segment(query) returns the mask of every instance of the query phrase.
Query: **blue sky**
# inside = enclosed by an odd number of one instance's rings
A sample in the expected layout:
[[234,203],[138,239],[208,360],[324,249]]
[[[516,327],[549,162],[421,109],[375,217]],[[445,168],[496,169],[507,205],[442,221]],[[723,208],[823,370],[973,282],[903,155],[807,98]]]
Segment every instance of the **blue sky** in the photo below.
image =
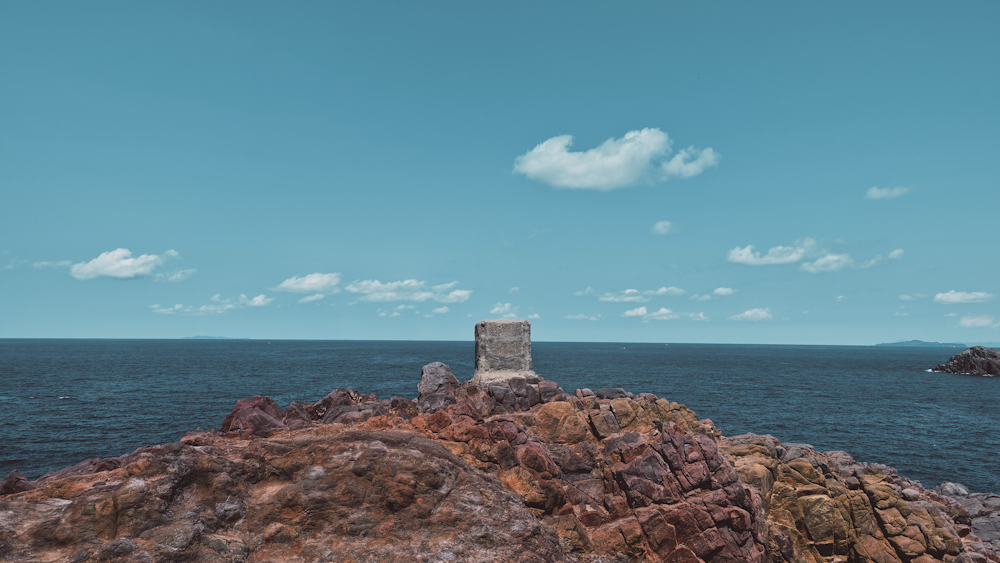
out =
[[468,340],[476,320],[509,316],[532,319],[535,340],[574,341],[860,344],[900,340],[1000,341],[1000,268],[995,210],[1000,208],[1000,77],[999,6],[996,2],[787,4],[769,3],[392,3],[6,2],[0,13],[0,337],[173,338],[200,334],[255,338]]

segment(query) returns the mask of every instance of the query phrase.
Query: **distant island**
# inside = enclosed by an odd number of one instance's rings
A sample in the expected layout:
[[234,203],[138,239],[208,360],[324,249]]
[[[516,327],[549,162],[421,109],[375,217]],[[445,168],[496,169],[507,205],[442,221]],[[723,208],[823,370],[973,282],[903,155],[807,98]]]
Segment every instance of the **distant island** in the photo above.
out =
[[887,347],[922,347],[945,348],[967,348],[966,344],[960,343],[951,343],[929,342],[918,340],[912,340],[908,341],[902,341],[891,343],[879,343],[874,346]]
[[236,339],[236,338],[220,336],[213,336],[197,335],[195,336],[183,337],[180,339],[201,339],[222,340],[227,340]]

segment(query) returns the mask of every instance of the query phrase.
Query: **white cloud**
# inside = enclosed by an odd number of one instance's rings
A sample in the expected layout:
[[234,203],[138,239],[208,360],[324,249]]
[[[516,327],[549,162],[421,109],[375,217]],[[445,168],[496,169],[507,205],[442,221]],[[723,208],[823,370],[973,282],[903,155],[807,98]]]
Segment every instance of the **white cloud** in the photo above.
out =
[[405,301],[423,302],[431,300],[443,303],[456,303],[468,300],[472,292],[471,290],[452,289],[458,282],[426,287],[426,282],[412,279],[402,281],[383,283],[376,280],[370,280],[354,281],[345,288],[348,292],[362,294],[360,300],[374,302]]
[[634,289],[627,289],[621,292],[615,293],[607,292],[599,298],[599,301],[620,303],[621,302],[647,302],[651,296],[674,295],[681,295],[685,293],[685,290],[673,286],[669,287],[664,286],[656,290],[651,290],[641,291]]
[[762,265],[787,264],[797,262],[816,246],[814,239],[806,238],[801,241],[797,241],[793,246],[777,246],[770,248],[767,254],[762,256],[759,252],[754,252],[754,245],[749,245],[743,248],[735,247],[728,252],[727,258],[729,262],[755,266]]
[[659,221],[653,225],[652,230],[653,233],[663,235],[668,234],[671,230],[673,226],[672,222],[663,220],[665,221]]
[[839,295],[835,297],[835,300],[838,302],[846,302],[848,298],[846,296],[842,295]]
[[102,253],[91,261],[74,264],[70,267],[70,272],[73,277],[80,280],[88,280],[103,276],[124,279],[128,279],[150,275],[153,269],[160,265],[168,258],[178,257],[178,253],[173,250],[169,250],[160,255],[144,254],[134,258],[128,249],[119,248],[115,250]]
[[901,259],[905,253],[905,249],[895,249],[888,254],[889,259],[896,260]]
[[246,295],[242,294],[237,298],[233,299],[222,299],[220,294],[216,294],[211,298],[212,304],[196,307],[177,304],[171,307],[162,307],[158,304],[154,304],[152,307],[153,312],[161,314],[206,315],[215,315],[224,313],[234,309],[249,307],[262,307],[274,300],[262,294],[249,299]]
[[[667,156],[671,152],[672,143],[667,134],[656,128],[628,131],[621,139],[609,139],[599,146],[590,150],[574,152],[569,149],[573,142],[572,135],[563,135],[550,138],[515,159],[514,172],[554,187],[592,189],[604,191],[633,185],[653,179],[653,165]],[[718,162],[718,155],[710,148],[699,151],[689,146],[660,167],[661,180],[671,176],[692,177]]]
[[889,199],[898,197],[908,192],[912,188],[901,186],[890,188],[879,188],[876,186],[868,189],[865,196],[865,199]]
[[645,316],[647,313],[647,308],[644,306],[642,306],[637,308],[625,311],[623,315],[627,317]]
[[317,272],[301,277],[293,276],[283,281],[276,287],[272,290],[299,293],[317,293],[330,294],[339,292],[341,290],[335,286],[339,284],[341,277],[339,273],[321,273]]
[[401,304],[394,308],[394,310],[402,311],[405,310],[411,309],[415,309],[416,305],[409,305]]
[[759,321],[773,318],[769,308],[754,308],[749,310],[748,310],[743,313],[729,317],[728,320],[735,321]]
[[923,294],[917,294],[909,295],[903,294],[899,295],[899,299],[905,301],[914,301],[925,298],[927,296]]
[[712,299],[712,295],[708,294],[693,294],[690,298],[691,300],[706,301],[707,301]]
[[600,315],[596,316],[590,316],[582,314],[575,315],[569,315],[565,316],[566,319],[575,320],[584,320],[597,321],[600,317]]
[[667,162],[661,164],[661,168],[665,177],[676,176],[684,178],[692,177],[698,175],[708,168],[717,165],[721,156],[710,147],[700,151],[691,146],[683,149]]
[[519,287],[515,286],[516,287],[512,287],[509,291],[511,294],[519,291]]
[[540,315],[536,313],[535,314],[531,314],[527,316],[527,319],[539,319],[540,317]]
[[939,293],[935,295],[934,302],[945,304],[955,304],[974,303],[987,301],[993,298],[993,294],[982,292],[958,292],[953,289],[945,293]]
[[961,327],[972,328],[980,328],[993,326],[993,318],[985,315],[976,315],[974,316],[965,316],[959,320],[959,324]]
[[445,306],[444,306],[433,309],[433,313],[440,314],[445,314],[449,312],[450,311],[449,307]]
[[661,320],[669,320],[676,319],[680,317],[680,315],[667,308],[662,308],[656,311],[647,314],[644,318],[646,319]]
[[502,303],[498,302],[490,311],[491,314],[500,316],[506,318],[516,318],[517,314],[518,306],[514,306],[510,303]]
[[672,286],[670,287],[662,287],[656,290],[643,292],[646,295],[653,295],[657,296],[664,295],[681,295],[687,292],[683,289]]
[[154,281],[161,282],[181,282],[191,277],[196,271],[196,269],[186,269],[184,270],[178,270],[168,273],[158,273],[153,277]]
[[[72,261],[44,261],[40,262],[36,262],[32,264],[32,267],[38,269],[55,268],[64,267],[68,267],[72,265]],[[12,270],[12,267],[7,268]]]
[[713,293],[716,296],[728,296],[733,294],[737,291],[731,288],[725,287],[719,287],[714,290]]
[[585,296],[590,295],[595,293],[596,291],[593,287],[588,287],[584,290],[578,291],[573,294],[576,296]]
[[816,273],[831,272],[839,270],[853,263],[853,261],[849,255],[845,254],[828,254],[812,262],[804,262],[799,269],[811,273]]
[[710,319],[702,312],[700,312],[696,314],[689,314],[689,318],[694,321],[710,321]]
[[649,300],[647,296],[646,298],[640,291],[633,289],[626,289],[625,291],[617,293],[606,293],[598,299],[601,301],[608,302],[645,302]]
[[300,303],[308,303],[317,301],[322,299],[326,296],[322,293],[318,293],[316,294],[307,296],[302,298],[297,301]]

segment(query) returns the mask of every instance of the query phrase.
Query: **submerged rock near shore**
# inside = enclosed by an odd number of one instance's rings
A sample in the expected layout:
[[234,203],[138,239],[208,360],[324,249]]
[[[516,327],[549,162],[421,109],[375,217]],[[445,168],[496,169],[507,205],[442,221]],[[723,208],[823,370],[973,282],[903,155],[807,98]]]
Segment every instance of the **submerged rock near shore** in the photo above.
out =
[[931,371],[982,376],[1000,376],[1000,352],[994,349],[981,346],[974,346],[963,351],[951,358],[944,364],[934,367]]
[[340,388],[315,403],[294,402],[284,410],[266,396],[240,400],[218,430],[188,433],[179,443],[144,448],[121,458],[86,461],[32,482],[14,472],[0,486],[0,561],[25,562],[141,561],[244,562],[483,561],[548,562],[790,562],[1000,563],[1000,497],[970,494],[955,484],[930,491],[887,467],[856,462],[844,452],[817,452],[805,444],[783,444],[771,436],[722,437],[714,425],[680,404],[649,394],[634,395],[621,389],[563,391],[555,382],[517,377],[482,388],[458,381],[444,363],[425,366],[416,399],[389,400]]

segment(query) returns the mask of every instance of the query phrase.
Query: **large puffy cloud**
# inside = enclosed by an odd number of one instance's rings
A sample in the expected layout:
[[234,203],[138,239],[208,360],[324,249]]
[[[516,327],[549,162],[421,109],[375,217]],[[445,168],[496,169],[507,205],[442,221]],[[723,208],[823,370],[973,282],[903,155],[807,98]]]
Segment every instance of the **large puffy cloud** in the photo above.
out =
[[622,138],[609,139],[596,148],[575,152],[569,150],[574,138],[568,134],[550,138],[514,160],[514,171],[534,180],[561,188],[594,189],[604,191],[633,185],[659,177],[664,180],[672,176],[689,177],[699,174],[707,168],[718,163],[719,157],[710,147],[700,151],[691,147],[682,150],[670,160],[662,163],[658,174],[654,172],[655,164],[671,153],[672,143],[667,134],[656,128],[628,131]]
[[945,304],[955,304],[974,303],[987,301],[993,298],[993,294],[982,292],[962,292],[951,290],[947,292],[935,294],[934,302]]
[[865,196],[865,199],[890,199],[898,197],[908,192],[911,188],[902,186],[890,188],[880,188],[876,186],[868,189]]
[[759,252],[754,252],[754,245],[749,245],[745,247],[735,247],[728,252],[727,261],[734,263],[757,266],[795,263],[801,260],[816,246],[816,242],[809,237],[790,246],[777,246],[770,248],[767,254],[763,255]]
[[302,277],[294,276],[283,281],[276,287],[272,290],[298,293],[327,294],[338,293],[340,290],[337,286],[342,278],[339,273],[322,273],[316,272]]
[[735,321],[757,321],[771,319],[772,315],[769,308],[754,308],[728,318],[728,320]]
[[455,303],[467,301],[471,295],[472,290],[452,289],[459,282],[455,281],[450,283],[427,287],[426,282],[413,279],[384,283],[377,280],[367,280],[355,281],[344,288],[349,292],[361,295],[360,300],[375,302],[408,301],[422,302],[431,300],[443,303]]
[[148,276],[156,267],[160,265],[168,258],[178,257],[178,253],[173,250],[168,250],[161,255],[145,254],[134,257],[128,249],[119,248],[112,251],[104,252],[90,261],[73,264],[70,269],[70,274],[75,278],[81,280],[87,280],[99,277],[109,277],[125,279]]

